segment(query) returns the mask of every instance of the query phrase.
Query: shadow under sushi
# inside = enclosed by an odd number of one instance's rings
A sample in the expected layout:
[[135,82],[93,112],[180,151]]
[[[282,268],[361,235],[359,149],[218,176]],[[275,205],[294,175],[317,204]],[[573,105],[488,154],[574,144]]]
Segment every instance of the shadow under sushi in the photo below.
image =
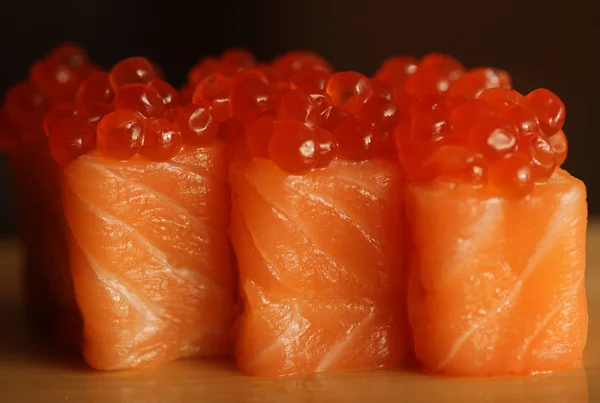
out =
[[32,324],[22,304],[12,301],[0,300],[0,321],[4,324],[0,329],[0,359],[5,362],[12,362],[17,365],[34,363],[38,366],[50,369],[64,369],[90,371],[77,354],[63,352],[37,328]]

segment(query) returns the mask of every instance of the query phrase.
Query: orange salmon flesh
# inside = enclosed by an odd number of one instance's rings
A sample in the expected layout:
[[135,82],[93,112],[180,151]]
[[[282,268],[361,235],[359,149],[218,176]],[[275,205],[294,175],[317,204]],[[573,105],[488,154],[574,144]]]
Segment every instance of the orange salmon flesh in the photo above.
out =
[[375,160],[356,163],[339,161],[322,170],[313,171],[301,176],[289,175],[268,160],[238,161],[231,166],[232,205],[231,237],[239,262],[240,288],[244,309],[236,325],[236,356],[239,367],[248,374],[270,377],[333,370],[380,368],[396,366],[406,354],[407,326],[404,317],[404,264],[403,233],[402,177],[395,162]]
[[409,184],[406,191],[406,208],[412,234],[413,252],[411,260],[408,299],[409,317],[413,332],[416,357],[427,371],[460,376],[522,375],[567,368],[581,361],[587,335],[588,320],[585,287],[585,243],[587,219],[586,189],[583,183],[559,168],[548,182],[536,186],[533,194],[521,199],[504,199],[490,195],[488,190],[440,182],[423,185]]
[[63,203],[69,234],[70,264],[76,298],[83,317],[83,355],[89,366],[99,369],[120,369],[153,366],[185,356],[210,356],[230,354],[231,342],[229,335],[234,313],[235,284],[232,252],[227,235],[229,216],[229,194],[223,143],[207,148],[186,148],[169,162],[149,162],[138,157],[125,161],[110,160],[94,152],[82,156],[65,167],[63,181]]

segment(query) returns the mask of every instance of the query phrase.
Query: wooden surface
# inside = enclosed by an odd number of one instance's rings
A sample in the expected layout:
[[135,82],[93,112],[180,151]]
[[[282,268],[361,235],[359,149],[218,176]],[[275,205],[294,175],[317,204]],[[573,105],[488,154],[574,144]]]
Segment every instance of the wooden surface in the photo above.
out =
[[568,371],[526,378],[480,379],[451,379],[429,376],[402,370],[379,372],[353,372],[274,380],[250,378],[237,372],[230,362],[185,360],[172,363],[156,370],[105,373],[88,370],[82,362],[62,356],[40,342],[28,328],[20,300],[19,251],[16,242],[0,241],[0,402],[55,402],[118,403],[249,402],[307,403],[312,402],[442,402],[600,402],[600,221],[590,225],[588,245],[587,285],[590,314],[590,329],[584,369]]

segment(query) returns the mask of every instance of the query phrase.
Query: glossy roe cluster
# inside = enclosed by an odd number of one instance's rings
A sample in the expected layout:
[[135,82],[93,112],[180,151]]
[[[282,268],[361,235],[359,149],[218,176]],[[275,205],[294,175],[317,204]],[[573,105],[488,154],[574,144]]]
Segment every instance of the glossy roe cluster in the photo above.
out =
[[135,57],[124,60],[115,65],[110,72],[95,72],[79,86],[74,102],[60,104],[53,108],[44,117],[44,127],[48,138],[50,150],[55,160],[62,165],[95,148],[103,155],[114,159],[125,160],[137,155],[147,159],[157,161],[168,160],[177,154],[184,144],[195,145],[208,145],[216,138],[217,132],[212,129],[212,118],[205,108],[195,105],[182,105],[179,92],[161,78],[161,74],[153,64],[144,58]]
[[277,58],[270,64],[257,64],[250,60],[236,68],[224,68],[226,59],[234,59],[231,52],[224,54],[221,59],[207,59],[199,63],[190,74],[189,81],[200,80],[194,88],[192,103],[206,106],[218,122],[231,119],[243,125],[247,151],[252,157],[271,159],[281,168],[289,172],[299,174],[311,169],[325,167],[335,158],[358,161],[378,157],[395,156],[393,130],[400,119],[400,113],[394,101],[391,87],[387,84],[355,72],[334,72],[330,65],[318,55],[306,52],[292,52]]
[[67,43],[56,48],[46,56],[33,64],[30,70],[29,79],[18,83],[7,91],[0,118],[1,134],[4,146],[21,147],[34,144],[44,139],[42,124],[44,115],[51,106],[74,99],[76,91],[80,84],[97,69],[89,60],[87,55],[81,48],[74,44]]
[[505,194],[521,196],[530,192],[536,182],[545,182],[566,158],[567,144],[562,128],[565,118],[565,106],[554,93],[544,89],[538,89],[524,96],[513,90],[502,88],[493,88],[482,91],[476,99],[467,99],[461,96],[442,96],[435,94],[425,95],[411,106],[411,120],[397,127],[396,134],[400,157],[409,181],[428,181],[440,177],[481,186],[488,186]]

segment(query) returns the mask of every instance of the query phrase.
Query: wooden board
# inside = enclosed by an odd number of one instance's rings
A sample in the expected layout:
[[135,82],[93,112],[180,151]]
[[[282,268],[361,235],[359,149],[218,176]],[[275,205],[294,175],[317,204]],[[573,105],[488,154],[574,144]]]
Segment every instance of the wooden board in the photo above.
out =
[[482,379],[452,379],[428,376],[408,371],[357,372],[337,373],[275,380],[257,379],[241,375],[230,362],[218,361],[184,360],[169,364],[159,369],[113,373],[92,371],[79,361],[62,356],[40,342],[28,328],[20,298],[19,253],[18,244],[9,240],[0,243],[0,402],[55,402],[118,403],[251,402],[305,403],[312,402],[434,402],[568,402],[579,403],[600,401],[600,220],[590,225],[588,244],[587,284],[590,313],[590,329],[584,369],[574,370],[526,378]]

